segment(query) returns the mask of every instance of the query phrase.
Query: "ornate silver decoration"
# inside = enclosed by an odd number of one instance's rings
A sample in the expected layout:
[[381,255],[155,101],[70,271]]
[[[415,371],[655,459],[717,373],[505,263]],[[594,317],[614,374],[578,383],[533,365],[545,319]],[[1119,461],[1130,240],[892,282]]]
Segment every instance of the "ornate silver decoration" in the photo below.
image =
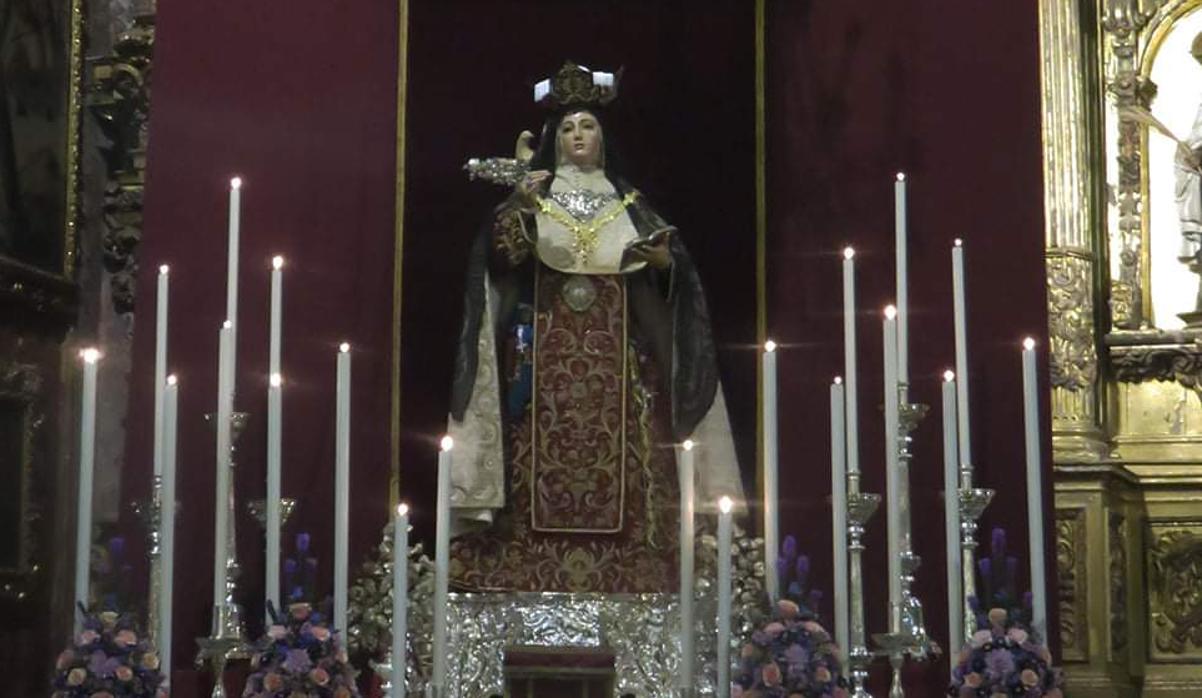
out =
[[574,274],[569,276],[561,288],[561,294],[564,301],[574,312],[580,313],[586,311],[596,299],[597,295],[596,287],[588,275]]
[[[448,604],[450,649],[448,685],[444,698],[467,698],[504,693],[504,649],[513,646],[560,647],[604,647],[614,651],[616,676],[615,697],[628,693],[655,698],[675,698],[679,660],[679,614],[676,594],[515,593],[451,593]],[[377,561],[366,563],[364,573],[351,590],[350,649],[382,657],[391,641],[391,544],[387,528]],[[763,541],[737,533],[732,546],[732,649],[768,616],[765,604]],[[696,695],[715,695],[717,598],[716,587],[717,543],[713,534],[698,535],[695,611],[699,677]],[[410,628],[411,663],[407,670],[409,693],[424,691],[429,677],[433,568],[416,545],[411,551]],[[387,680],[392,668],[384,663],[372,663],[373,670]]]
[[862,558],[865,547],[863,537],[867,523],[875,513],[880,503],[880,495],[860,492],[859,474],[848,477],[848,536],[850,597],[849,601],[850,631],[848,654],[849,676],[852,683],[853,698],[873,698],[866,688],[869,667],[873,655],[866,645]]
[[462,168],[467,172],[469,180],[482,180],[504,186],[515,186],[529,170],[526,162],[512,158],[488,157],[490,158],[470,158]]
[[[237,558],[235,521],[237,512],[235,487],[236,477],[237,443],[250,415],[244,412],[234,412],[231,416],[229,467],[231,471],[228,496],[220,505],[228,507],[229,512],[224,571],[225,589],[222,603],[213,608],[211,636],[197,639],[199,651],[195,661],[198,668],[207,663],[211,664],[215,683],[211,698],[224,698],[225,694],[221,679],[228,659],[248,657],[248,648],[241,606],[236,603],[237,581],[241,571]],[[205,415],[211,426],[216,424],[215,415]]]
[[[975,615],[968,603],[968,599],[977,596],[976,587],[976,567],[975,552],[977,545],[976,536],[979,520],[995,493],[992,489],[977,489],[963,486],[959,491],[959,499],[961,530],[962,572],[962,587],[964,599],[964,639],[969,638],[975,631]],[[961,479],[971,484],[971,470],[966,477],[962,469]]]
[[615,192],[605,193],[582,189],[568,191],[551,192],[548,197],[580,222],[588,222],[603,208],[620,199]]

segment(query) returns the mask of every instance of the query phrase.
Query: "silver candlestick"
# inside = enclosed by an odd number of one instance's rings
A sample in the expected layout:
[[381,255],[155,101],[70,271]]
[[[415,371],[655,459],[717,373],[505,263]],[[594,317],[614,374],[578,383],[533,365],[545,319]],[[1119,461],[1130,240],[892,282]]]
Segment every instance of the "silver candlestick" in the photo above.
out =
[[[237,449],[236,444],[246,425],[250,414],[243,412],[234,412],[231,416],[229,465],[230,471],[228,496],[224,504],[229,512],[225,550],[224,583],[225,588],[222,602],[213,608],[211,636],[197,639],[200,650],[196,659],[196,665],[211,664],[216,683],[210,698],[225,698],[225,693],[221,681],[228,660],[249,656],[241,608],[235,601],[240,570],[236,549],[236,497],[235,492]],[[215,415],[209,414],[205,419],[215,427],[216,423]]]
[[850,594],[849,676],[853,698],[872,698],[865,685],[868,677],[868,668],[873,657],[866,645],[864,606],[862,556],[865,549],[863,537],[867,523],[875,513],[880,503],[880,495],[859,492],[859,473],[848,476],[848,535]]
[[[266,499],[256,499],[246,502],[246,507],[247,511],[252,517],[262,528],[266,529],[267,524],[266,517]],[[297,500],[290,498],[281,498],[280,503],[280,508],[281,528],[286,525],[297,505]]]
[[162,592],[161,585],[161,512],[162,480],[161,476],[154,476],[150,500],[133,502],[130,507],[142,525],[146,536],[146,547],[149,566],[149,591],[147,611],[147,636],[152,645],[158,647],[159,613],[159,605],[158,600]]
[[[965,642],[975,631],[975,616],[967,600],[976,596],[975,579],[975,550],[977,546],[976,537],[979,519],[994,495],[994,490],[963,487],[959,491],[960,519],[961,523],[962,575],[964,635]],[[967,480],[971,484],[971,469]]]

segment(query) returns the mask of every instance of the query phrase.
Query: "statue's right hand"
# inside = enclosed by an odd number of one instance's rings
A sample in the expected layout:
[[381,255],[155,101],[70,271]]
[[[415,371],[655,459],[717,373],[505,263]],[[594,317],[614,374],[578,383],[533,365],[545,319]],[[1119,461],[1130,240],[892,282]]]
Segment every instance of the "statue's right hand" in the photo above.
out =
[[526,206],[531,207],[536,206],[538,198],[550,178],[552,173],[546,170],[535,170],[527,173],[516,185],[515,190]]

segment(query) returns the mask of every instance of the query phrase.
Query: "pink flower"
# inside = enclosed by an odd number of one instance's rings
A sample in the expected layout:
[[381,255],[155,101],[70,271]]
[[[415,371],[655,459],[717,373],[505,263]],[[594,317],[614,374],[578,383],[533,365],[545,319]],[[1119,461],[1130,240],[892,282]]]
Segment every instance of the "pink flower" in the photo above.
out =
[[118,645],[133,646],[138,642],[136,634],[130,630],[121,630],[115,636],[114,640]]
[[269,628],[266,634],[274,640],[280,640],[286,637],[287,633],[287,629],[283,625],[273,624]]
[[89,645],[95,642],[100,637],[98,633],[90,629],[85,630],[79,635],[78,644],[83,645]]
[[786,599],[782,599],[777,602],[777,609],[779,614],[782,618],[789,619],[795,618],[800,612],[799,606],[793,601]]
[[763,681],[766,686],[775,686],[779,685],[782,679],[781,671],[778,665],[772,661],[762,667],[762,675]]
[[117,612],[107,611],[98,615],[105,628],[111,630],[116,624],[119,617]]
[[334,693],[334,698],[351,698],[351,692],[348,688],[344,687],[339,687]]
[[1008,618],[1008,614],[1006,610],[999,608],[993,608],[988,613],[988,618],[991,624],[998,626],[1003,626]]
[[123,665],[116,667],[115,674],[116,678],[122,681],[130,681],[133,677],[133,671],[128,666]]
[[330,633],[329,629],[323,626],[314,626],[310,628],[310,632],[313,637],[319,641],[324,641],[330,637]]
[[783,624],[774,621],[766,625],[763,629],[765,633],[772,637],[778,636],[785,631]]
[[56,661],[56,669],[61,670],[59,671],[66,669],[74,659],[74,655],[70,650],[66,650],[60,654]]
[[982,677],[977,672],[971,672],[964,677],[964,684],[969,687],[976,688],[980,686],[982,682]]
[[70,686],[79,686],[86,680],[87,674],[86,670],[80,667],[72,669],[68,674],[67,679],[67,684]]
[[1029,669],[1024,669],[1020,675],[1020,679],[1024,686],[1029,688],[1037,685],[1039,681],[1039,677],[1037,673]]
[[307,603],[294,603],[289,606],[289,611],[293,618],[301,620],[308,618],[311,613],[311,606]]
[[818,666],[814,673],[814,676],[817,681],[821,683],[826,683],[830,681],[832,677],[831,673],[825,666]]
[[141,666],[145,669],[152,671],[157,670],[161,664],[158,655],[153,652],[147,652],[141,656]]
[[745,659],[753,657],[757,654],[757,648],[752,643],[744,644],[741,650],[741,657]]
[[992,640],[992,633],[988,630],[979,630],[973,634],[970,643],[975,648],[979,648]]
[[263,677],[263,685],[265,690],[272,692],[280,690],[283,686],[283,679],[278,673],[270,672]]
[[329,682],[330,678],[329,674],[323,669],[318,667],[309,672],[309,679],[320,686],[324,686]]
[[1051,664],[1052,659],[1051,654],[1047,647],[1041,645],[1036,651],[1037,654],[1043,662]]
[[731,698],[742,698],[744,694],[743,686],[737,683],[732,683],[730,694]]
[[825,634],[826,632],[824,628],[818,623],[811,620],[801,622],[803,629],[812,634]]
[[1007,637],[1019,644],[1025,643],[1028,638],[1028,633],[1020,628],[1011,628],[1007,633]]
[[90,698],[114,698],[113,694],[107,691],[101,691],[92,694]]

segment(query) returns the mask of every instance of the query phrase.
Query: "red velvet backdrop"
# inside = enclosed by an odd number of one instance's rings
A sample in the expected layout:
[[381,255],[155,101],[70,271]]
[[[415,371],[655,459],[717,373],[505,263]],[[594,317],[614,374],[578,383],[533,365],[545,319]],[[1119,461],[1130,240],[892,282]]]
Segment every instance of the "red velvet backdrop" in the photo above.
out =
[[[171,365],[181,376],[180,492],[183,504],[177,565],[175,667],[189,668],[195,638],[208,632],[212,544],[213,447],[200,415],[213,409],[217,329],[224,315],[225,182],[234,171],[245,177],[239,347],[239,407],[252,413],[237,479],[241,497],[262,496],[268,259],[277,251],[288,257],[285,291],[285,493],[302,501],[288,532],[309,531],[326,569],[331,556],[333,380],[335,345],[344,337],[355,344],[352,565],[370,550],[387,518],[394,196],[397,11],[394,0],[336,6],[312,0],[273,6],[166,4],[160,10],[141,289],[151,289],[158,262],[173,263]],[[911,172],[912,372],[916,399],[937,405],[937,374],[952,360],[947,245],[958,235],[968,244],[976,459],[982,484],[1001,488],[1016,482],[1021,468],[1017,338],[1045,334],[1035,6],[950,8],[926,0],[901,6],[768,2],[769,325],[782,350],[783,531],[797,533],[821,572],[829,568],[826,384],[841,368],[837,250],[850,241],[860,249],[862,450],[868,490],[881,492],[879,328],[875,311],[892,293],[892,172]],[[715,317],[723,370],[746,473],[754,454],[754,39],[751,2],[507,2],[413,0],[410,11],[403,315],[401,482],[421,536],[429,539],[434,443],[443,426],[467,245],[499,189],[466,180],[459,168],[469,156],[508,155],[518,131],[541,124],[528,87],[570,57],[593,68],[627,68],[612,119],[634,182],[676,223],[698,259]],[[152,362],[151,293],[144,290],[137,338],[126,497],[143,498],[148,488]],[[927,562],[918,576],[934,636],[943,641],[942,530],[920,516],[916,544]],[[942,515],[938,418],[932,414],[917,435],[914,509]],[[262,591],[261,534],[249,517],[239,514],[242,588],[253,628]],[[988,518],[1009,527],[1024,550],[1022,490],[1011,486],[1001,493]],[[912,690],[934,695],[946,678],[942,664],[916,670]],[[884,624],[884,581],[870,574],[870,628]],[[883,566],[883,513],[872,525],[870,565]],[[176,695],[192,695],[199,682],[179,675]]]
[[[977,483],[998,490],[979,537],[987,550],[991,525],[1003,526],[1027,570],[1019,341],[1030,334],[1046,345],[1037,4],[918,1],[904,3],[769,2],[768,16],[769,327],[783,342],[780,409],[788,424],[814,425],[781,429],[782,470],[804,471],[804,477],[782,477],[782,530],[799,534],[802,548],[816,554],[822,587],[829,588],[829,477],[828,387],[832,377],[842,373],[840,251],[850,243],[857,248],[861,455],[866,491],[883,493],[881,309],[894,298],[893,247],[893,176],[900,169],[909,174],[911,379],[914,400],[933,407],[915,435],[912,480],[915,549],[924,558],[915,589],[925,605],[928,631],[946,648],[946,619],[940,392],[941,373],[954,365],[949,251],[954,237],[964,238],[968,295],[972,424]],[[867,563],[868,630],[881,631],[887,624],[883,509],[869,525]],[[948,676],[945,661],[907,668],[907,689],[934,696]],[[887,692],[879,668],[873,695]],[[1044,481],[1050,494],[1050,464]]]

